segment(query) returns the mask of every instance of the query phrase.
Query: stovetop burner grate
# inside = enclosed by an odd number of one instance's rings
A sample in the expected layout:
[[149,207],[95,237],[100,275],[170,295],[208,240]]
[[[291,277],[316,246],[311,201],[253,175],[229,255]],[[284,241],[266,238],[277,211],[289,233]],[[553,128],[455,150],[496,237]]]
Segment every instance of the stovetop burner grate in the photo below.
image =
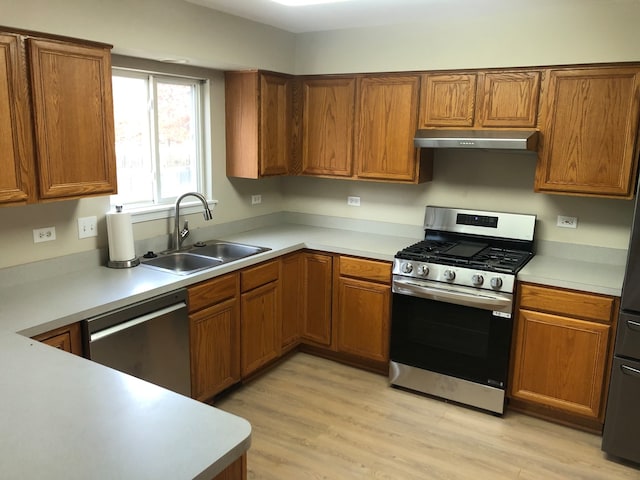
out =
[[511,273],[517,272],[532,256],[532,252],[498,248],[480,244],[479,251],[468,256],[464,255],[456,255],[455,252],[474,252],[473,244],[464,244],[464,242],[423,240],[400,251],[396,254],[396,258],[426,263],[433,263],[457,266],[465,266],[479,270],[496,271]]

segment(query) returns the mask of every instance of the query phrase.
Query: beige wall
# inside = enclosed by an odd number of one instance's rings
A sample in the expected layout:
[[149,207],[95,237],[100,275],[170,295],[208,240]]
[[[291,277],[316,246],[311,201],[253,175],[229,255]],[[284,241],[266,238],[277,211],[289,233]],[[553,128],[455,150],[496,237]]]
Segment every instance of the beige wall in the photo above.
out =
[[434,14],[430,20],[414,24],[301,34],[297,42],[295,71],[299,74],[426,70],[547,65],[640,60],[638,45],[638,21],[640,17],[640,2],[633,0],[585,0],[573,1],[539,0],[526,2],[520,1],[489,2],[500,6],[489,10],[483,2],[477,2],[476,11],[462,14],[457,10],[449,13],[439,12],[447,2],[434,2]]
[[[581,9],[544,6],[525,12],[512,12],[506,7],[498,12],[477,13],[471,22],[448,16],[415,26],[385,27],[295,35],[215,12],[180,0],[140,0],[114,1],[92,0],[0,0],[3,25],[113,43],[115,53],[155,59],[167,58],[188,59],[192,65],[219,68],[261,68],[284,72],[315,73],[385,71],[640,60],[635,20],[640,18],[640,4],[626,0],[607,2],[586,0]],[[285,210],[415,225],[421,224],[424,205],[431,204],[537,213],[539,220],[538,238],[626,249],[633,202],[544,195],[532,193],[534,160],[517,154],[441,152],[436,157],[434,182],[416,186],[306,178],[251,180],[228,180],[224,174],[224,150],[223,81],[219,74],[212,79],[212,157],[214,161],[214,195],[219,201],[214,222],[220,223]],[[0,268],[107,246],[104,213],[109,210],[108,198],[100,198],[0,209]],[[94,215],[99,217],[99,238],[77,240],[76,217]],[[138,223],[133,229],[137,239],[169,233],[169,221]],[[33,245],[31,229],[56,225],[58,241]],[[555,215],[579,216],[578,230],[556,229]],[[346,207],[346,195],[362,196],[362,207]],[[263,194],[263,205],[252,208],[249,203],[251,194]],[[189,220],[195,228],[203,223],[199,214]]]

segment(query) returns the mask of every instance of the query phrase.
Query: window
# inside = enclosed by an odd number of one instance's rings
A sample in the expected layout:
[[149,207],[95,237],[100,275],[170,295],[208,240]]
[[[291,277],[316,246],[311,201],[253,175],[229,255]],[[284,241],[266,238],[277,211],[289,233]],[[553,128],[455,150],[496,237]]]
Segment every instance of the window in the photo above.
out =
[[210,197],[204,177],[204,121],[203,114],[204,80],[173,76],[166,76],[114,68],[112,80],[113,90],[118,186],[118,194],[111,197],[111,205],[125,205],[130,209],[149,207],[160,205],[172,205],[180,194],[190,191],[199,191]]

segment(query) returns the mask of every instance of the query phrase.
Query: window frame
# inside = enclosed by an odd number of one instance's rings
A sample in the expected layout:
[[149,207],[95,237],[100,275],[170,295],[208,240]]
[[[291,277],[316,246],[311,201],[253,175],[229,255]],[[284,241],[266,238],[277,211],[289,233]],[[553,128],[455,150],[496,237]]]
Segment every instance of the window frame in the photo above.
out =
[[[152,88],[150,93],[153,98],[154,111],[153,116],[157,119],[157,112],[155,112],[156,84],[158,78],[188,84],[197,83],[196,94],[196,114],[198,118],[200,137],[197,143],[199,161],[196,170],[199,185],[197,190],[206,197],[211,208],[219,203],[213,197],[211,130],[212,115],[211,110],[211,79],[201,69],[187,66],[114,55],[112,59],[112,76],[119,75],[135,78],[153,78]],[[131,213],[133,223],[174,217],[175,197],[162,203],[124,205],[126,211]],[[181,211],[187,214],[202,211],[200,202],[186,200],[181,205]],[[155,121],[151,130],[153,149],[157,148],[158,125]],[[152,161],[154,165],[154,177],[158,166],[159,158],[154,151]],[[160,185],[154,178],[154,196],[158,196]],[[110,205],[114,208],[113,196],[110,197]]]

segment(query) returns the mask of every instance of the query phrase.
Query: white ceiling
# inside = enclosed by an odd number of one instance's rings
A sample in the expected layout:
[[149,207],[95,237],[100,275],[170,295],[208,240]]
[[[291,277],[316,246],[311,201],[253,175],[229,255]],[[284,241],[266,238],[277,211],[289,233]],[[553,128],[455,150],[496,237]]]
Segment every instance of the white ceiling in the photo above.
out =
[[269,0],[185,0],[185,1],[296,33],[398,24],[429,20],[436,21],[440,18],[470,17],[481,14],[489,14],[525,8],[552,6],[569,6],[578,9],[588,3],[636,3],[640,0],[348,0],[332,4],[322,4],[299,7],[288,7]]

